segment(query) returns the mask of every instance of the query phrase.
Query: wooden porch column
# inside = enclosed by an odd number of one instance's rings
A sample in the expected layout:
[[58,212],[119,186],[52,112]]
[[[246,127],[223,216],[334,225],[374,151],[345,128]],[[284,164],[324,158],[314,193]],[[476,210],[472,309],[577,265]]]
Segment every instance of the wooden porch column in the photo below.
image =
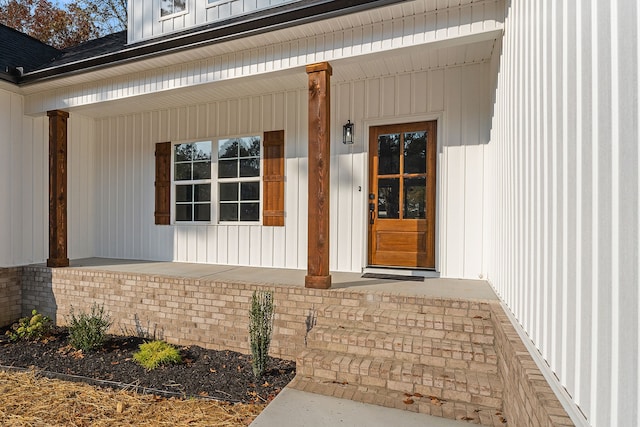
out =
[[305,280],[305,287],[327,289],[331,287],[331,277],[329,273],[329,208],[330,128],[330,77],[333,72],[329,62],[307,65],[306,70],[309,79],[308,126],[308,271]]
[[48,267],[69,267],[69,260],[67,256],[67,121],[69,113],[57,110],[47,112],[49,119],[49,257],[46,262]]

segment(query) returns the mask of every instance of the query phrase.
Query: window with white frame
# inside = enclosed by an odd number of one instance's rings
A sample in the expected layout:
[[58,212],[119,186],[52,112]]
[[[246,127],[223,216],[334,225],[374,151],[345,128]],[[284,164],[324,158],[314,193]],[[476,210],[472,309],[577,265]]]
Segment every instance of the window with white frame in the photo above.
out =
[[218,192],[219,222],[259,222],[260,218],[261,158],[261,140],[260,136],[245,137],[224,139],[218,140]]
[[161,18],[163,18],[168,16],[186,11],[186,0],[161,0],[160,14]]
[[212,141],[201,141],[190,143],[174,144],[174,196],[175,204],[174,217],[176,222],[211,222],[211,175]]

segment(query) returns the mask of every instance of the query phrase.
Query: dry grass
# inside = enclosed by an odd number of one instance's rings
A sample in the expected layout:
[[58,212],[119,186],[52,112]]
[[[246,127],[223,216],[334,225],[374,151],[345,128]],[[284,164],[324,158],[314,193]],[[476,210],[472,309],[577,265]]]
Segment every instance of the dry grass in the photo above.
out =
[[5,426],[217,426],[224,427],[247,426],[264,409],[264,405],[230,404],[198,399],[185,400],[161,398],[149,395],[141,395],[130,392],[96,388],[85,384],[42,378],[32,373],[9,373],[0,371],[0,425]]

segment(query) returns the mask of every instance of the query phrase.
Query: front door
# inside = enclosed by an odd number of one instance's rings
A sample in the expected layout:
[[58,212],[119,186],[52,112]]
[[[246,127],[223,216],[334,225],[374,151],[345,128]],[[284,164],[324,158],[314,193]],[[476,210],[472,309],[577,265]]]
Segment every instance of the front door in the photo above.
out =
[[369,211],[369,265],[435,268],[435,215],[436,137],[437,121],[409,123],[409,124],[380,126],[370,128],[369,163],[370,178]]

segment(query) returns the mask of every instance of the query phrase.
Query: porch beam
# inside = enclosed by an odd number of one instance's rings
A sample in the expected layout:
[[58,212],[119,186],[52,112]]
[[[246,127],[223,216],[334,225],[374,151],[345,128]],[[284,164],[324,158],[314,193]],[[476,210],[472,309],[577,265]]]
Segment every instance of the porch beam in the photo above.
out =
[[68,242],[67,233],[67,121],[69,113],[59,110],[47,111],[49,119],[49,257],[47,261],[47,267],[69,267],[69,260],[67,254],[67,246]]
[[310,288],[327,289],[331,287],[331,277],[329,273],[329,201],[330,197],[329,188],[330,148],[330,77],[332,73],[332,68],[328,62],[324,62],[306,66],[306,71],[308,75],[308,195],[308,269],[305,279],[305,287]]

